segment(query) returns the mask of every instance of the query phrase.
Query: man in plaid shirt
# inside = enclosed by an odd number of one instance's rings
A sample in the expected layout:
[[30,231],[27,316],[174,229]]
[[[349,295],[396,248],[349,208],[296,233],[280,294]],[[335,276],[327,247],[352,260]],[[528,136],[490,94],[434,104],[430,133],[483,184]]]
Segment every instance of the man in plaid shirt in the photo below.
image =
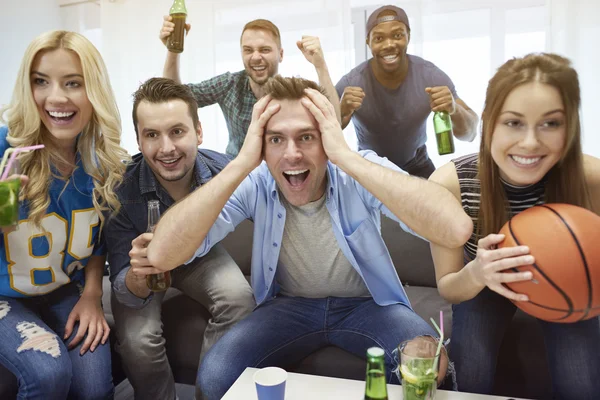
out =
[[[244,70],[232,73],[228,72],[205,81],[188,85],[194,94],[199,107],[202,107],[218,103],[222,110],[228,127],[229,137],[226,153],[236,157],[243,143],[251,120],[253,106],[264,93],[263,85],[272,77],[278,73],[278,67],[283,58],[283,52],[279,30],[270,20],[258,19],[245,24],[240,40]],[[335,108],[339,120],[339,98],[329,74],[318,37],[304,35],[297,45],[307,60],[315,66],[320,84],[326,91],[329,98]],[[179,72],[179,53],[168,52],[162,76],[181,83]],[[171,16],[165,16],[159,37],[165,45],[168,37],[174,30],[174,24]],[[190,25],[186,23],[186,31],[190,30]]]

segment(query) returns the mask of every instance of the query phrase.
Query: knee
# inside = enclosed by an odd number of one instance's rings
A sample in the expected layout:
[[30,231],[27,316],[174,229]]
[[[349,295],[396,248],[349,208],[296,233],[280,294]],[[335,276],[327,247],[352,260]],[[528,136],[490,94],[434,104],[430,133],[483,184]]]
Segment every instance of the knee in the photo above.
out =
[[140,329],[133,327],[127,327],[120,329],[117,337],[118,343],[116,347],[119,353],[124,360],[134,360],[137,365],[145,365],[161,355],[165,350],[165,340],[160,329],[154,329],[147,327]]
[[231,288],[220,302],[215,302],[215,306],[212,313],[214,317],[223,320],[237,321],[242,319],[253,311],[256,304],[254,296],[249,286],[246,288]]

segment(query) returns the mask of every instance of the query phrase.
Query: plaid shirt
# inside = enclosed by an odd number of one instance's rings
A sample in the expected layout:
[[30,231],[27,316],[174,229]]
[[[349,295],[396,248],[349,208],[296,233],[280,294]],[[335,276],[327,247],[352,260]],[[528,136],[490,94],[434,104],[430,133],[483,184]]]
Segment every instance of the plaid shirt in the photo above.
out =
[[221,108],[225,118],[229,133],[229,141],[225,152],[235,158],[242,146],[251,121],[253,107],[257,100],[250,87],[247,73],[243,70],[238,72],[232,73],[228,72],[200,83],[192,84],[188,84],[192,91],[200,108],[217,103]]

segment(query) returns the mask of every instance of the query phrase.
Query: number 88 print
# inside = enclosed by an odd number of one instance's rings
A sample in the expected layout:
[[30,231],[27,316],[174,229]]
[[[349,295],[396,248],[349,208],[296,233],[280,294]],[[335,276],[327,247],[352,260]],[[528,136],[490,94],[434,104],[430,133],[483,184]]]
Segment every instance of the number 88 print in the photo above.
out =
[[71,219],[70,233],[68,221],[54,212],[47,215],[42,219],[41,223],[43,230],[38,228],[27,220],[21,220],[18,229],[4,235],[6,254],[11,289],[25,296],[34,295],[40,295],[48,293],[69,282],[69,277],[75,268],[81,268],[82,264],[78,261],[88,258],[93,252],[95,243],[93,232],[94,228],[99,226],[99,219],[96,211],[92,208],[81,210],[72,210]]

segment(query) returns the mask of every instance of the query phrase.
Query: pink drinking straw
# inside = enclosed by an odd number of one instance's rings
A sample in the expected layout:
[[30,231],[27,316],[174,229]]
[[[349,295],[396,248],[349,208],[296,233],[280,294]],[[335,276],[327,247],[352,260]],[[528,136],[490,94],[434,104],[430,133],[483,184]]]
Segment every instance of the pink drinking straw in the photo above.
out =
[[15,160],[17,155],[21,152],[34,150],[43,148],[45,147],[42,143],[41,145],[37,145],[17,148],[15,148],[11,155],[7,164],[2,173],[2,176],[0,177],[0,181],[2,181],[6,179],[11,167]]

